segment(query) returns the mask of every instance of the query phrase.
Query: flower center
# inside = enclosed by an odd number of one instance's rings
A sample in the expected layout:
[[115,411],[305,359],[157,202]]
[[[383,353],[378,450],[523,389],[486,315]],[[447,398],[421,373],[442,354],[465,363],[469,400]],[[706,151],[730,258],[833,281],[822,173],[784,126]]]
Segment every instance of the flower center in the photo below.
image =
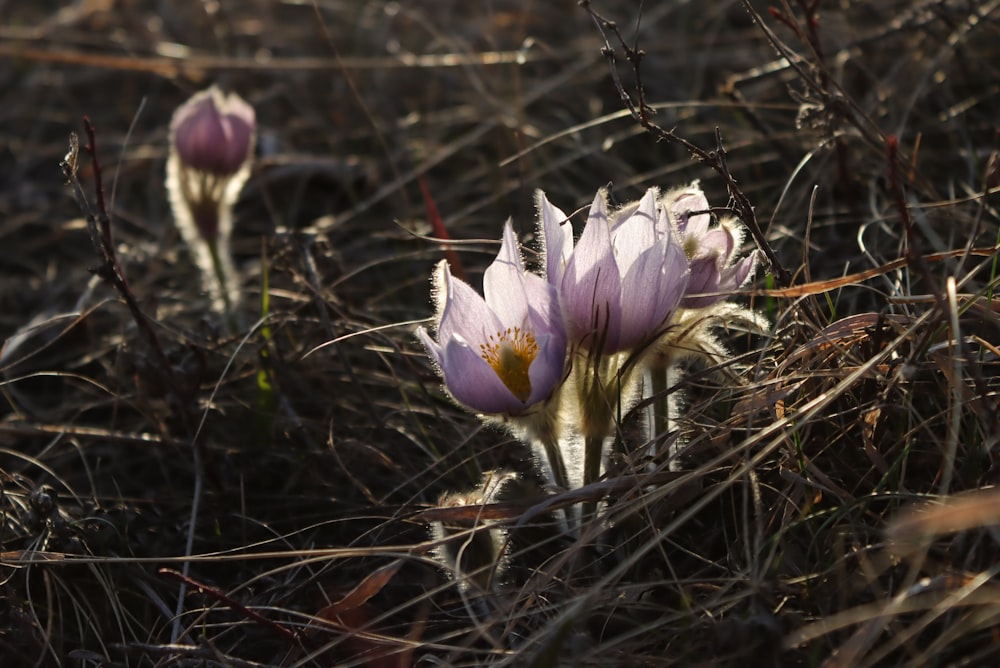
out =
[[531,393],[531,384],[529,374],[529,368],[539,351],[535,338],[531,333],[521,330],[518,326],[490,336],[487,342],[480,345],[480,355],[489,364],[506,387],[522,402],[527,401]]

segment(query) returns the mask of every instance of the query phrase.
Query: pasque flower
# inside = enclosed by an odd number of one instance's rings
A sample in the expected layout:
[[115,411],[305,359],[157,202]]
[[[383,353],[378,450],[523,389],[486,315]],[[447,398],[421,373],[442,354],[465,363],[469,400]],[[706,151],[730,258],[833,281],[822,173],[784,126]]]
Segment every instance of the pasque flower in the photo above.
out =
[[[579,240],[575,242],[571,221],[538,190],[538,225],[544,260],[540,275],[527,272],[510,222],[505,225],[499,254],[484,274],[484,296],[452,275],[447,262],[440,262],[434,275],[434,294],[437,307],[433,334],[421,326],[416,333],[440,371],[447,389],[456,401],[486,416],[500,417],[513,434],[531,445],[542,473],[558,489],[575,489],[598,480],[615,431],[615,419],[635,407],[641,392],[650,392],[655,380],[665,381],[680,359],[694,356],[726,358],[729,354],[713,333],[714,328],[735,321],[757,326],[762,322],[757,313],[722,300],[748,280],[756,264],[756,254],[740,260],[735,256],[743,228],[725,221],[713,228],[707,202],[697,183],[663,194],[651,187],[639,201],[610,210],[605,190],[597,191]],[[596,511],[596,504],[565,510],[564,526],[576,528]],[[660,412],[669,426],[675,411],[666,391],[671,385],[660,381],[657,396],[668,397]]]
[[505,225],[500,253],[484,274],[484,299],[469,285],[452,276],[446,260],[439,264],[434,277],[436,307],[436,341],[424,327],[418,328],[417,334],[441,372],[447,389],[456,401],[480,413],[509,417],[526,415],[552,396],[563,380],[566,349],[566,338],[559,312],[555,288],[542,278],[526,271],[510,221]]
[[547,280],[557,287],[568,338],[585,348],[608,354],[636,349],[659,334],[683,298],[689,279],[688,262],[669,221],[668,213],[658,201],[658,190],[651,187],[640,201],[609,214],[606,191],[600,190],[593,201],[583,233],[574,248],[572,231],[564,213],[550,203],[543,193],[538,193],[541,233],[545,247]]
[[240,192],[249,175],[254,143],[256,122],[254,109],[236,94],[223,94],[216,86],[194,95],[174,112],[170,127],[170,143],[166,183],[175,222],[204,277],[206,287],[212,295],[216,310],[223,311],[232,322],[232,308],[239,298],[229,249],[229,242],[232,230],[232,210]]
[[249,159],[252,153],[255,133],[255,113],[252,107],[234,93],[224,94],[214,86],[194,95],[176,110],[171,121],[170,132],[171,149],[168,164],[168,178],[177,181],[177,196],[190,211],[198,233],[207,240],[213,240],[228,232],[218,208],[228,202],[230,206],[249,174]]
[[697,181],[686,187],[671,191],[663,197],[661,203],[668,212],[681,240],[681,244],[689,261],[691,273],[685,296],[681,303],[682,308],[691,309],[707,307],[727,297],[745,283],[753,273],[759,256],[756,252],[737,260],[735,252],[743,238],[743,228],[733,219],[724,219],[716,226],[712,228],[708,202]]

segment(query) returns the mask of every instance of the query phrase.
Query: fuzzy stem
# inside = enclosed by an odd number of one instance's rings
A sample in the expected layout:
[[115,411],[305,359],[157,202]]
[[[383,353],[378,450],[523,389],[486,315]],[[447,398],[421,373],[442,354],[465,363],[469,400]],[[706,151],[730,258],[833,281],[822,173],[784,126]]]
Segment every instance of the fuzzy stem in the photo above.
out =
[[[611,393],[606,386],[606,376],[616,366],[610,357],[603,356],[594,361],[581,386],[581,392],[583,412],[584,461],[582,482],[584,486],[597,482],[601,474],[601,467],[604,457],[604,447],[612,428],[613,415],[612,408],[620,403],[620,392]],[[581,515],[581,523],[589,521],[596,517],[597,503],[589,501],[583,504]],[[620,384],[620,379],[616,379],[616,384]]]
[[[563,490],[571,489],[562,452],[561,444],[552,440],[547,440],[543,442],[555,485]],[[570,534],[578,534],[580,527],[580,517],[574,512],[574,508],[568,507],[563,510],[563,530]]]
[[543,435],[538,439],[544,451],[551,475],[553,485],[562,490],[566,490],[570,489],[565,463],[559,443],[551,432]]
[[223,315],[231,334],[235,334],[238,330],[231,295],[231,288],[230,283],[232,279],[228,274],[220,253],[220,248],[217,240],[211,240],[205,239],[212,265],[212,271],[217,283],[223,306]]
[[[596,434],[586,436],[585,443],[584,473],[583,484],[587,485],[597,481],[600,477],[606,438]],[[587,500],[583,505],[581,511],[581,525],[594,519],[597,512],[597,502]]]
[[661,442],[665,434],[669,433],[672,427],[672,409],[670,397],[665,393],[670,385],[670,365],[661,370],[648,370],[647,375],[649,386],[649,393],[653,400],[651,408],[652,416],[649,427],[650,431],[649,438],[651,444],[650,455],[654,458],[659,454]]
[[585,452],[583,478],[583,484],[586,485],[596,482],[600,476],[601,463],[603,458],[603,448],[605,441],[605,437],[597,434],[589,434],[585,440]]

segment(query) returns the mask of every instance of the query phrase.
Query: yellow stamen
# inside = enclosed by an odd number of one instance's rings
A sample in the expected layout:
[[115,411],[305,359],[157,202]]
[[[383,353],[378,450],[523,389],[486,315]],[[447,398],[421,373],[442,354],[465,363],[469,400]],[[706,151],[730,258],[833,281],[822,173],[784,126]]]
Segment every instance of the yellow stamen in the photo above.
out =
[[488,341],[480,346],[481,357],[489,364],[506,387],[522,402],[527,401],[531,393],[531,384],[528,370],[540,350],[533,335],[522,330],[517,326],[490,336]]

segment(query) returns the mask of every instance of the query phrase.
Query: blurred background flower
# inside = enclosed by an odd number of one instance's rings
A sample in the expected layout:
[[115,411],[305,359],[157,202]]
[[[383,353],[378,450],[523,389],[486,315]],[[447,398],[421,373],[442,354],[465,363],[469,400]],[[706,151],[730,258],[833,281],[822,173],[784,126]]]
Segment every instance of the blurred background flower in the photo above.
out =
[[229,246],[232,231],[233,207],[249,175],[255,138],[256,119],[254,109],[235,93],[225,94],[213,86],[194,95],[174,112],[170,128],[170,144],[166,184],[175,222],[196,263],[202,272],[206,289],[212,297],[214,309],[223,313],[231,329],[236,329],[234,309],[239,300],[239,290]]

